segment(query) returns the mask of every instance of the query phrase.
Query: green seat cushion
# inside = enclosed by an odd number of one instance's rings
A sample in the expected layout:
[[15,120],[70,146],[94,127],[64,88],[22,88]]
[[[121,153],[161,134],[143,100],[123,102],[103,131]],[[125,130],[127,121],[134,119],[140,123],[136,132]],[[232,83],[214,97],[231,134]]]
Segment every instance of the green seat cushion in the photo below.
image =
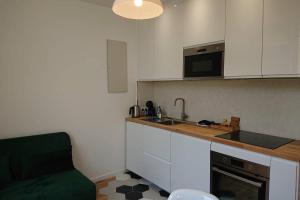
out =
[[0,190],[0,200],[96,200],[96,189],[95,185],[78,171],[76,169],[67,171],[49,175],[47,175],[32,179],[23,181],[17,181],[7,187]]
[[9,156],[5,155],[1,156],[0,157],[0,189],[8,184],[12,181],[11,177],[10,166]]
[[58,171],[69,170],[73,169],[73,164],[71,167],[70,163],[72,162],[72,150],[71,141],[68,133],[61,132],[57,133],[30,136],[17,138],[5,139],[0,139],[0,154],[10,155],[10,164],[13,180],[19,180],[37,177],[40,175],[44,175]]
[[70,170],[74,168],[73,165],[71,151],[65,150],[61,151],[58,151],[39,154],[38,153],[31,155],[26,155],[21,158],[22,173],[22,179],[27,179],[37,177],[43,175],[60,172],[63,171]]

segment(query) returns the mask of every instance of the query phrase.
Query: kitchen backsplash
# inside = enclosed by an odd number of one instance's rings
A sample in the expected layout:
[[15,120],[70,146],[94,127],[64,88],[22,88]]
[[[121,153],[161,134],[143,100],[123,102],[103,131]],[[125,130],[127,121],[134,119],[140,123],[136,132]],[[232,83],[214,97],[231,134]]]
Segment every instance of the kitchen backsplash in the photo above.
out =
[[245,130],[280,136],[300,139],[300,79],[251,79],[247,80],[210,80],[188,81],[147,82],[139,82],[138,87],[138,100],[142,106],[146,100],[152,100],[161,106],[168,116],[178,118],[180,117],[181,109],[181,103],[174,107],[174,99],[180,96],[186,100],[186,112],[189,116],[188,120],[193,121],[198,121],[203,119],[212,120],[217,122],[221,122],[226,118],[230,119],[231,116],[237,116],[241,118],[241,128]]

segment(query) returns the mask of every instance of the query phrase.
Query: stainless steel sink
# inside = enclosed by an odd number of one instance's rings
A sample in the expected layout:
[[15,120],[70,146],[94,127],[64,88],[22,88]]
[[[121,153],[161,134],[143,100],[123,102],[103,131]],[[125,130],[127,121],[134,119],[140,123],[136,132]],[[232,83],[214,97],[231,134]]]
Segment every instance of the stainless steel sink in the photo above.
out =
[[176,120],[170,119],[171,120],[167,120],[159,123],[166,125],[172,125],[181,124],[182,122]]
[[165,125],[174,125],[184,123],[182,122],[181,121],[170,118],[161,118],[163,119],[155,118],[146,118],[142,120],[151,122],[156,123],[157,123]]

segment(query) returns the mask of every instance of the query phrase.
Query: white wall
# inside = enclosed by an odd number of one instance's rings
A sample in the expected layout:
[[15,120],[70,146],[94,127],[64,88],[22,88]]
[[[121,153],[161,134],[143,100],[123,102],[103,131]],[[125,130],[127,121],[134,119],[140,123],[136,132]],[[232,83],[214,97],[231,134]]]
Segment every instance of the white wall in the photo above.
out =
[[[73,144],[75,162],[77,167],[91,179],[108,173],[124,169],[124,128],[124,119],[127,115],[129,106],[135,103],[136,93],[137,39],[137,28],[135,22],[124,20],[114,15],[109,8],[102,7],[77,0],[0,0],[0,138],[5,138],[58,131],[67,131],[71,136]],[[129,89],[128,93],[114,94],[107,94],[106,45],[106,39],[113,39],[126,41],[128,45],[128,71]]]
[[[292,80],[275,79],[271,80],[214,80],[192,81],[158,82],[153,83],[153,97],[154,101],[162,106],[167,112],[168,116],[179,118],[181,110],[181,103],[174,107],[174,101],[176,97],[182,97],[186,99],[186,113],[190,116],[189,120],[198,121],[203,119],[214,120],[218,122],[222,122],[224,118],[230,119],[231,116],[239,116],[241,119],[241,128],[245,130],[286,137],[300,139],[300,130],[299,126],[300,122],[300,79]],[[146,90],[149,91],[149,83]],[[139,87],[139,91],[143,89]],[[143,97],[138,98],[143,99]]]

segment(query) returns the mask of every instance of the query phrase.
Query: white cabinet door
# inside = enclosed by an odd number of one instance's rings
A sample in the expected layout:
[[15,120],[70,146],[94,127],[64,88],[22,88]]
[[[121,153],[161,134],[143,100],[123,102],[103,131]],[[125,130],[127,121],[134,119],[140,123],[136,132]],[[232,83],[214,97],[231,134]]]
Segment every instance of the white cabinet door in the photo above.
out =
[[262,77],[262,37],[263,15],[263,0],[238,0],[240,1],[232,0],[226,0],[226,30],[225,41],[226,45],[225,54],[225,59],[224,74],[226,78],[257,78]]
[[138,58],[138,80],[150,80],[155,78],[154,70],[155,64],[155,21],[152,19],[148,20],[138,22],[138,28],[139,34],[138,43],[139,47]]
[[183,46],[182,25],[183,21],[182,16],[182,4],[180,4],[176,7],[173,6],[172,2],[165,2],[165,9],[163,15],[156,19],[155,24],[155,47],[155,78],[161,80],[177,80],[183,78]]
[[143,136],[144,152],[145,152],[152,155],[169,162],[170,160],[170,148],[171,132],[161,129],[148,126],[144,126]]
[[193,46],[195,45],[209,43],[219,41],[224,41],[225,35],[225,0],[183,0],[184,8],[184,24],[183,28],[184,32],[184,47]]
[[300,0],[264,0],[264,25],[263,29],[264,34],[263,39],[263,69],[262,67],[264,77],[300,77]]
[[170,192],[170,163],[166,161],[152,155],[144,152],[144,170],[143,177],[163,189],[169,192]]
[[269,199],[272,200],[298,200],[298,196],[299,168],[299,163],[289,161],[277,158],[272,158],[271,162],[270,183],[270,195]]
[[206,192],[210,192],[210,146],[212,142],[179,134],[173,133],[171,136],[171,158],[172,162],[171,167],[171,190],[182,189],[184,188],[201,190]]
[[143,134],[144,126],[142,125],[130,122],[127,122],[126,133],[126,169],[127,169],[141,176],[143,175]]

